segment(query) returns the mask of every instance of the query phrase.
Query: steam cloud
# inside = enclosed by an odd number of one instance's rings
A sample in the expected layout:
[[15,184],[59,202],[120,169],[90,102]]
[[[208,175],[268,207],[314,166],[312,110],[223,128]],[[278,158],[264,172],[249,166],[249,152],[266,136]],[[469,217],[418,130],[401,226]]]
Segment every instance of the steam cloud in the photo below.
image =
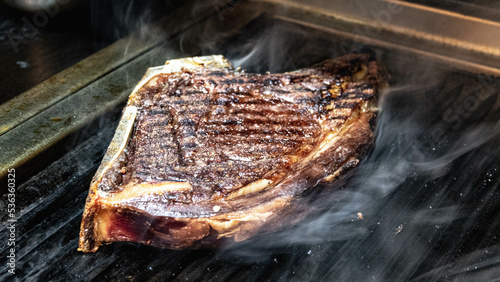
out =
[[[358,166],[309,204],[319,211],[293,227],[279,232],[263,235],[246,242],[226,246],[219,254],[229,259],[247,263],[271,261],[279,254],[290,252],[295,254],[298,249],[309,249],[308,254],[314,254],[312,246],[323,246],[339,251],[333,258],[325,257],[328,251],[319,251],[320,259],[332,261],[331,269],[339,271],[336,277],[383,280],[389,267],[392,272],[390,277],[409,278],[419,269],[432,274],[436,263],[442,263],[446,259],[434,252],[434,238],[450,236],[457,224],[474,225],[474,216],[482,216],[480,212],[472,213],[468,203],[479,199],[476,194],[477,184],[493,161],[487,154],[498,155],[499,151],[494,145],[500,132],[496,89],[498,81],[479,75],[464,74],[428,61],[421,61],[407,54],[374,48],[380,61],[386,66],[391,77],[389,86],[381,91],[379,99],[379,112],[376,124],[376,140],[372,151]],[[345,39],[339,38],[338,44],[324,44],[325,35],[297,26],[268,22],[265,26],[255,26],[244,32],[245,36],[232,37],[231,49],[225,49],[213,42],[204,45],[203,54],[222,53],[236,65],[253,72],[281,72],[303,67],[327,58],[344,55],[343,50],[338,47]],[[380,254],[362,255],[362,247],[351,249],[353,242]],[[488,183],[493,191],[498,185],[498,180],[490,179]],[[457,251],[458,246],[449,246],[449,252]],[[318,271],[321,267],[317,265],[310,272]],[[467,167],[479,162],[479,167]],[[465,105],[466,111],[458,111]],[[428,235],[429,240],[421,239]]]

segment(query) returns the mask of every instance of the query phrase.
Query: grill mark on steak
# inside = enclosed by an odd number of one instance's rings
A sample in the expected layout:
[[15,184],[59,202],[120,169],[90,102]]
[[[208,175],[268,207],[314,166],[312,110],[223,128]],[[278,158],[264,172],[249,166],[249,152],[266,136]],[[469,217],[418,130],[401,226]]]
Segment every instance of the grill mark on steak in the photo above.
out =
[[289,126],[284,128],[280,125],[275,126],[274,128],[270,126],[268,127],[259,127],[248,125],[228,125],[226,126],[219,126],[212,128],[207,128],[207,131],[203,131],[208,135],[220,135],[218,134],[227,135],[241,135],[248,136],[246,135],[261,133],[266,135],[270,135],[277,134],[286,136],[291,135],[308,134],[308,136],[315,136],[316,134],[314,133],[310,135],[308,133],[310,132],[306,129],[312,129],[316,126],[304,127],[306,126]]
[[[299,152],[296,148],[301,147],[300,154],[305,154],[313,148],[312,144],[319,138],[321,130],[315,115],[327,113],[331,111],[317,106],[333,103],[331,107],[337,112],[341,109],[352,110],[374,93],[362,93],[366,85],[357,83],[349,83],[345,90],[341,89],[336,97],[325,95],[321,98],[321,91],[326,91],[345,81],[345,77],[337,76],[326,85],[321,73],[311,76],[316,70],[307,70],[305,74],[291,74],[270,76],[245,74],[237,74],[231,71],[190,73],[184,76],[188,81],[183,83],[179,77],[170,75],[157,80],[162,82],[141,92],[148,94],[142,99],[149,99],[153,105],[147,110],[139,113],[145,116],[152,116],[166,114],[170,115],[171,133],[165,127],[167,122],[158,121],[147,124],[154,131],[153,136],[159,138],[157,143],[151,143],[149,150],[162,149],[166,155],[177,154],[176,162],[166,161],[176,171],[181,171],[194,183],[215,183],[220,174],[209,171],[202,172],[194,166],[205,165],[212,170],[212,163],[218,163],[217,169],[224,169],[227,175],[232,175],[233,171],[227,165],[230,160],[235,167],[234,161],[240,162],[253,163],[251,170],[259,171],[276,169],[284,163],[288,163],[293,154]],[[171,180],[160,163],[149,159],[156,154],[141,152],[140,170],[145,174],[150,173],[163,180]],[[259,173],[243,172],[239,171],[238,182],[248,183],[258,179]],[[340,123],[348,118],[348,113],[326,118]],[[218,185],[209,190],[219,191],[222,186]],[[282,157],[282,161],[275,161],[272,165],[272,159]],[[163,86],[168,80],[175,85]],[[168,104],[169,111],[160,108]],[[349,73],[345,69],[338,73]],[[170,142],[166,145],[160,146],[164,142]]]
[[238,116],[229,116],[224,120],[211,120],[209,124],[218,125],[240,125],[251,124],[264,125],[269,124],[278,125],[282,125],[286,124],[286,125],[299,127],[306,126],[313,126],[312,122],[303,121],[299,119],[289,119],[283,118],[278,120],[274,119],[270,119],[265,117],[252,117],[252,119],[247,118],[243,115]]
[[[190,179],[196,188],[203,183],[204,187],[211,183],[215,185],[212,190],[220,191],[224,189],[229,191],[231,186],[240,186],[254,181],[264,172],[275,168],[281,164],[290,163],[288,158],[278,161],[273,159],[283,154],[293,153],[294,149],[301,144],[306,143],[305,138],[314,138],[319,136],[320,127],[310,118],[306,118],[306,112],[289,110],[288,107],[279,107],[263,104],[274,113],[272,122],[267,124],[262,121],[260,116],[251,116],[258,111],[258,105],[248,112],[241,108],[237,109],[241,118],[245,115],[251,118],[243,118],[238,121],[222,121],[223,115],[212,115],[210,119],[198,125],[191,115],[180,115],[175,118],[171,116],[172,128],[172,134],[158,135],[173,141],[174,145],[165,146],[171,156],[177,148],[178,166],[171,162],[175,171],[182,171],[186,173],[185,178]],[[152,174],[165,180],[172,180],[169,173],[162,173],[160,163],[149,160],[155,153],[142,153],[142,155],[137,155],[140,165],[136,170],[141,175]],[[199,144],[192,142],[184,142],[185,139],[199,136],[203,139],[212,138],[215,144],[199,150]],[[225,175],[238,174],[234,181],[227,181],[221,184],[216,181],[221,175],[212,171],[214,170],[224,169]],[[208,170],[201,172],[196,168],[189,165],[202,162],[207,165]],[[253,148],[245,152],[241,149],[250,143]],[[160,127],[166,123],[151,122],[150,126],[156,126]],[[154,112],[154,108],[140,112],[146,114]],[[158,144],[152,143],[150,149],[158,148]],[[200,116],[204,111],[197,111],[194,116]],[[196,131],[186,129],[198,126]],[[248,170],[248,163],[252,163],[252,169]],[[228,161],[233,162],[230,167],[226,166]],[[293,118],[288,117],[287,113],[294,114]],[[267,144],[280,145],[277,147],[271,147]],[[240,163],[244,161],[245,165],[242,168]],[[227,117],[234,118],[234,114]],[[189,134],[182,135],[183,131]],[[213,163],[218,165],[215,169]],[[160,144],[164,140],[158,140]]]
[[[204,106],[217,105],[225,106],[229,104],[253,104],[260,105],[260,102],[258,98],[250,98],[246,99],[235,97],[229,97],[229,96],[224,99],[223,96],[216,100],[208,99],[200,99],[195,101],[185,100],[173,100],[169,102],[175,105],[200,105]],[[302,104],[310,104],[315,101],[312,99],[299,99],[293,102],[295,103]],[[281,103],[285,102],[281,99],[275,98],[271,98],[266,101],[273,103]]]

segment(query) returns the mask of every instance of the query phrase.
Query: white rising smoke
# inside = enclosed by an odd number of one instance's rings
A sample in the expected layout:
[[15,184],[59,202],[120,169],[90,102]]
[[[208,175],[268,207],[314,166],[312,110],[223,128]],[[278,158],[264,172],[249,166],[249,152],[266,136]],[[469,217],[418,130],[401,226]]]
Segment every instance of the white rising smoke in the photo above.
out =
[[[331,269],[341,270],[336,277],[352,277],[352,273],[359,273],[356,279],[343,279],[349,281],[383,280],[385,273],[391,267],[402,271],[395,274],[396,280],[407,280],[418,267],[425,262],[430,243],[417,235],[420,229],[431,231],[424,236],[433,236],[454,222],[468,220],[468,224],[473,224],[471,217],[475,210],[459,201],[443,201],[449,190],[464,192],[464,199],[480,177],[475,171],[449,172],[452,166],[461,161],[469,161],[471,153],[498,138],[499,123],[478,121],[474,124],[473,115],[485,116],[484,104],[497,93],[490,93],[473,100],[474,92],[450,93],[441,89],[443,82],[451,81],[451,87],[478,84],[481,80],[476,77],[464,82],[450,75],[438,63],[392,50],[376,49],[379,60],[390,69],[389,73],[395,76],[390,86],[382,91],[378,103],[379,112],[375,128],[376,139],[372,151],[360,164],[318,197],[307,202],[316,212],[294,226],[278,232],[260,235],[245,242],[225,245],[216,252],[229,262],[239,262],[251,264],[261,262],[277,262],[276,255],[302,248],[318,249],[339,246],[348,241],[366,242],[359,252],[367,254],[374,251],[380,256],[379,265],[368,269],[361,256],[352,255],[339,248],[316,256],[307,272],[322,276]],[[289,71],[311,65],[325,59],[344,55],[345,51],[338,46],[346,42],[331,35],[306,29],[296,25],[287,25],[265,17],[244,27],[242,31],[224,29],[223,34],[215,33],[212,25],[204,26],[205,30],[196,32],[202,55],[222,54],[231,61],[234,66],[256,73]],[[400,203],[399,209],[383,206],[403,188],[407,191],[398,195]],[[180,49],[188,51],[192,42],[189,34],[183,34]],[[479,101],[477,106],[469,107],[469,113],[459,113],[460,106],[466,105],[467,101]],[[442,187],[430,187],[435,180],[439,180]],[[433,136],[437,129],[444,129],[442,135]],[[458,174],[463,179],[458,185],[454,179]],[[498,100],[494,107],[486,111],[497,111]],[[379,237],[371,237],[375,229]],[[432,195],[422,200],[422,195]],[[422,206],[414,203],[422,201]],[[325,273],[325,260],[328,265]],[[289,261],[297,260],[296,256]]]
[[[312,63],[318,63],[330,54],[331,50],[318,43],[317,40],[326,40],[318,33],[297,25],[289,25],[279,20],[264,14],[254,19],[242,19],[238,27],[225,26],[225,18],[219,23],[224,28],[214,28],[215,24],[206,24],[204,32],[197,32],[202,55],[222,54],[231,62],[234,67],[238,67],[250,73],[258,73],[291,71],[305,67],[309,67]],[[182,41],[182,48],[189,47],[188,39]],[[188,34],[183,37],[189,38]]]
[[[435,88],[445,77],[438,71],[433,71],[428,66],[424,66],[427,79],[414,74],[411,78],[384,89],[380,95],[378,107],[379,111],[376,124],[376,139],[373,150],[355,169],[344,178],[335,183],[328,194],[323,194],[310,205],[322,211],[283,231],[260,236],[247,242],[228,246],[222,251],[223,255],[235,256],[249,263],[269,260],[276,248],[289,248],[296,245],[312,245],[366,238],[370,233],[370,225],[374,225],[375,214],[386,197],[411,179],[422,176],[428,181],[448,175],[450,164],[458,158],[497,138],[500,132],[500,122],[483,122],[477,125],[467,126],[463,125],[448,136],[444,134],[440,140],[434,140],[431,148],[422,147],[420,138],[427,135],[443,118],[443,112],[432,112],[439,108],[431,97],[430,89]],[[454,220],[468,216],[458,204],[442,206],[439,198],[429,201],[429,206],[425,209],[417,210],[404,222],[415,225],[422,224],[422,220],[429,224],[437,226],[447,225]],[[269,42],[255,44],[256,48],[248,51],[246,55],[232,60],[237,65],[258,61],[266,47],[273,44]],[[420,264],[419,259],[425,255],[425,245],[415,245],[415,250],[419,250],[413,259],[403,262],[410,268]],[[401,224],[393,233],[402,232],[404,224]],[[397,253],[399,248],[391,247],[386,251]],[[414,190],[421,191],[426,188],[416,186]],[[361,213],[364,219],[359,218],[358,213]],[[448,146],[440,146],[443,141]],[[429,120],[428,116],[436,116]],[[452,185],[449,179],[447,184]],[[407,205],[412,202],[408,199]],[[272,47],[269,53],[273,53]]]
[[[369,233],[367,226],[361,223],[365,220],[370,221],[373,217],[371,206],[376,206],[376,201],[391,193],[413,173],[414,169],[409,159],[410,148],[413,144],[409,142],[414,136],[404,136],[405,128],[413,128],[417,133],[419,125],[413,119],[401,120],[390,119],[391,114],[385,113],[384,103],[385,99],[381,99],[379,106],[381,110],[377,123],[375,146],[368,159],[362,161],[354,171],[336,182],[331,189],[310,203],[311,207],[322,211],[318,214],[307,218],[295,226],[280,232],[264,235],[257,239],[241,245],[229,246],[223,253],[237,256],[249,261],[262,261],[272,254],[271,249],[289,247],[297,244],[302,245],[312,245],[336,241],[342,241],[354,238],[365,238]],[[387,88],[382,95],[398,95]],[[360,219],[358,215],[360,211],[364,219]]]
[[[396,69],[412,73],[409,78],[399,81],[381,92],[379,103],[379,112],[376,124],[376,139],[373,149],[365,159],[343,179],[334,184],[331,189],[310,203],[313,208],[321,211],[292,227],[280,232],[263,235],[240,244],[225,246],[220,252],[232,258],[239,257],[249,262],[262,261],[272,256],[274,248],[285,248],[296,245],[314,245],[356,239],[363,239],[370,235],[370,226],[375,224],[376,213],[384,199],[392,194],[402,185],[417,176],[425,176],[429,181],[447,175],[450,164],[458,158],[497,138],[500,131],[499,123],[482,123],[478,126],[462,126],[454,131],[453,139],[448,140],[449,146],[439,149],[442,140],[432,140],[430,148],[423,148],[419,137],[428,135],[437,124],[444,119],[443,112],[434,112],[432,94],[426,90],[438,86],[445,77],[433,69],[435,65],[417,66],[422,62],[415,62],[410,59],[406,63],[402,61]],[[271,21],[263,26],[257,26],[245,31],[241,36],[226,34],[214,34],[213,25],[203,26],[204,30],[181,34],[179,47],[182,52],[188,54],[195,44],[199,44],[202,55],[223,54],[237,67],[241,67],[251,72],[263,73],[267,71],[276,72],[288,71],[313,64],[328,57],[335,57],[343,54],[328,48],[336,48],[335,39],[327,39],[334,43],[325,47],[324,41],[318,42],[320,36],[294,25],[292,31],[286,26],[280,26]],[[428,224],[445,225],[455,219],[467,216],[458,205],[438,206],[431,202],[432,208],[417,210],[406,222],[409,226],[423,217]],[[407,261],[408,268],[420,263],[416,260],[423,253],[418,253],[413,261]],[[194,9],[214,9],[214,5],[200,4]],[[388,248],[389,253],[398,251],[396,246]],[[437,119],[428,120],[427,115],[434,115]],[[394,233],[405,230],[402,224],[401,229],[393,230]],[[425,246],[415,246],[415,249],[424,250]],[[193,44],[193,34],[199,35]],[[148,31],[145,35],[150,34],[154,37],[154,32]],[[392,64],[396,60],[382,63]],[[417,191],[425,187],[414,187]],[[359,218],[358,213],[362,214],[364,219]],[[220,21],[224,21],[222,13]]]
[[241,42],[239,48],[230,50],[227,55],[234,66],[240,67],[243,69],[251,69],[256,72],[263,73],[267,71],[272,72],[276,72],[290,69],[294,67],[294,61],[286,58],[286,56],[289,55],[290,47],[286,45],[287,43],[281,35],[280,37],[280,29],[272,27],[265,31],[265,32],[254,35],[246,40],[246,42]]

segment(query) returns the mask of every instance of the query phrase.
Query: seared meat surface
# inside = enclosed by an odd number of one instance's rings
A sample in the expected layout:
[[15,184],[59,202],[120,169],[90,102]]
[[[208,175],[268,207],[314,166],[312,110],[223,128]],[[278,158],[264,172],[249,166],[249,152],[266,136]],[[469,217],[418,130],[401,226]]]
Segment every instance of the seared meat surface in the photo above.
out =
[[313,187],[321,181],[331,180],[347,168],[355,165],[373,138],[369,123],[373,115],[371,106],[379,83],[379,75],[376,62],[367,54],[358,54],[325,61],[312,67],[282,74],[250,74],[231,68],[228,62],[218,56],[174,60],[146,76],[131,95],[116,135],[92,184],[83,218],[79,249],[86,252],[95,251],[101,244],[116,241],[129,241],[169,248],[195,247],[216,244],[225,239],[243,240],[260,231],[271,231],[290,223],[284,216],[294,212],[292,201],[297,200],[302,192]]

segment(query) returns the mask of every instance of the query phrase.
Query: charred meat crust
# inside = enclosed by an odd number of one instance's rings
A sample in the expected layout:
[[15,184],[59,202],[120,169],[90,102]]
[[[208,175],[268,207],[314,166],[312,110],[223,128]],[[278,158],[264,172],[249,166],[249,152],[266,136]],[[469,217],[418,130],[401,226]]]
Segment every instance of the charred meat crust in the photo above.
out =
[[[86,252],[96,251],[101,244],[116,241],[130,241],[166,248],[213,246],[227,239],[242,241],[259,232],[276,230],[300,219],[285,216],[297,212],[299,205],[290,205],[306,190],[325,180],[330,181],[347,167],[355,166],[373,139],[370,121],[374,115],[370,106],[374,99],[380,81],[377,65],[367,54],[357,54],[326,61],[312,67],[288,73],[261,75],[235,71],[224,61],[211,67],[206,63],[146,77],[131,95],[121,123],[134,131],[126,134],[118,130],[107,154],[115,147],[124,147],[102,163],[92,183],[82,221],[79,250]],[[124,123],[127,108],[131,108],[136,112]],[[222,60],[211,56],[206,62]]]

